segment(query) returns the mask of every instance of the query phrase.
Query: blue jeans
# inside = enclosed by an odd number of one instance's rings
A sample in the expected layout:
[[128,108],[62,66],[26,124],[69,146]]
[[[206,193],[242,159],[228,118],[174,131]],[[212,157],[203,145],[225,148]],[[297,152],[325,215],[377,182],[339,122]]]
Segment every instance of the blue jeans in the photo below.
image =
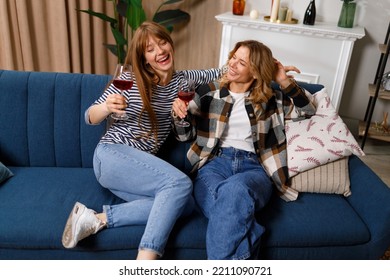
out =
[[[101,185],[126,202],[118,205],[103,205],[103,211],[107,214],[107,228],[131,225],[146,225],[140,244],[139,249],[151,250],[159,255],[163,255],[165,246],[171,231],[177,219],[183,214],[188,214],[192,211],[194,204],[192,197],[192,182],[189,177],[179,170],[165,161],[155,156],[126,145],[116,144],[99,144],[95,150],[94,159],[94,169],[97,179]],[[187,213],[182,213],[184,208]]]
[[272,192],[272,183],[270,179],[259,162],[255,154],[233,148],[221,148],[217,156],[207,163],[200,169],[194,182],[194,191],[195,199],[206,217],[209,219],[206,238],[206,244],[208,259],[248,259],[254,255],[261,238],[265,228],[256,222],[255,213],[264,207],[269,200]]

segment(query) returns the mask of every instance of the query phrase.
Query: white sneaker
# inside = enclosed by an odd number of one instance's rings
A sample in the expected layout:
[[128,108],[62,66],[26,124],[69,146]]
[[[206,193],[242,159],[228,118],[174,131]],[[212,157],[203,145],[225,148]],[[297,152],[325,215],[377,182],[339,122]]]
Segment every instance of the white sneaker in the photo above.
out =
[[84,205],[78,202],[76,202],[70,214],[65,227],[62,238],[62,243],[65,248],[74,248],[79,241],[91,235],[96,233],[104,227],[106,224],[96,217],[96,212],[88,208]]

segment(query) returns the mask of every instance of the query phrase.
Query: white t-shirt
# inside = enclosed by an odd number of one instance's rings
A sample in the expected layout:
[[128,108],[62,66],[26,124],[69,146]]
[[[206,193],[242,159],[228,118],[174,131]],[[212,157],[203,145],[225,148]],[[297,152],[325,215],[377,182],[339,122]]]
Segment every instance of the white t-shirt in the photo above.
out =
[[245,98],[249,95],[249,91],[244,93],[236,93],[229,91],[234,101],[232,110],[229,119],[229,121],[225,129],[221,139],[221,147],[234,147],[234,148],[251,152],[255,152],[254,149],[251,128],[249,118],[246,111],[245,106]]

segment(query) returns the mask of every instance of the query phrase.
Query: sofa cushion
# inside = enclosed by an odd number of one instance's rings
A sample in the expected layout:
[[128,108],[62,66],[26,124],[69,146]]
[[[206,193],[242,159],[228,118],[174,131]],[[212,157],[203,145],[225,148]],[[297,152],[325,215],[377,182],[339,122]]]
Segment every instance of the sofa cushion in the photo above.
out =
[[356,212],[350,206],[347,200],[342,196],[338,195],[322,194],[302,193],[297,201],[291,202],[285,202],[276,195],[271,200],[264,210],[260,214],[259,221],[265,226],[266,230],[264,237],[264,241],[268,247],[309,247],[338,246],[357,245],[369,242],[371,236],[369,231],[365,224]]
[[[133,250],[135,255],[144,230],[144,226],[131,226],[106,229],[97,234],[79,242],[77,247],[70,250],[63,248],[61,243],[62,233],[69,214],[76,200],[97,211],[102,211],[102,204],[116,204],[124,202],[99,185],[91,168],[29,167],[10,167],[15,176],[8,181],[6,185],[0,188],[0,196],[2,200],[0,211],[3,215],[0,226],[0,248],[22,249],[61,250],[85,252],[90,251]],[[202,251],[199,258],[205,258],[204,248],[205,240],[205,230],[207,222],[204,216],[195,211],[188,217],[179,219],[172,233],[167,245],[167,251],[171,248],[189,248]],[[186,258],[192,258],[188,254]],[[134,258],[136,255],[127,258]]]
[[309,119],[293,122],[286,123],[286,129],[287,149],[289,173],[291,177],[299,173],[310,169],[342,158],[354,154],[362,157],[364,153],[360,148],[354,137],[346,125],[337,113],[330,100],[325,87],[322,90],[310,96],[313,100],[313,102],[317,108],[316,114]]
[[9,178],[13,176],[13,174],[1,161],[0,163],[0,184]]
[[89,206],[99,211],[102,203],[117,203],[121,201],[98,184],[91,168],[29,167],[9,167],[15,176],[9,179],[6,184],[0,190],[0,197],[2,197],[2,202],[0,206],[0,211],[4,217],[2,217],[0,227],[0,246],[14,248],[62,248],[61,240],[62,234],[67,218],[76,200],[79,200]]
[[291,188],[299,192],[323,193],[338,194],[342,194],[345,196],[351,195],[349,174],[348,167],[348,157],[344,157],[344,158],[319,166],[300,173],[291,178]]
[[[63,249],[61,242],[62,233],[68,216],[76,199],[97,211],[101,211],[103,204],[115,204],[124,202],[100,186],[96,180],[91,168],[37,168],[9,167],[15,175],[0,190],[0,197],[5,198],[0,206],[0,212],[9,217],[3,217],[0,227],[0,246],[7,248],[34,249],[38,248],[53,249]],[[285,202],[275,195],[265,210],[261,212],[260,221],[267,229],[265,237],[269,246],[317,246],[355,244],[367,242],[369,235],[368,231],[358,216],[349,206],[347,201],[341,197],[333,195],[326,196],[319,194],[302,194],[297,201],[289,203]],[[93,250],[95,251],[104,250],[137,248],[145,226],[130,226],[104,230],[100,233],[82,241],[74,250],[79,251]],[[170,247],[204,249],[207,219],[195,211],[190,219],[184,218],[180,219],[174,229],[167,247],[168,252]],[[19,206],[13,199],[24,202]]]

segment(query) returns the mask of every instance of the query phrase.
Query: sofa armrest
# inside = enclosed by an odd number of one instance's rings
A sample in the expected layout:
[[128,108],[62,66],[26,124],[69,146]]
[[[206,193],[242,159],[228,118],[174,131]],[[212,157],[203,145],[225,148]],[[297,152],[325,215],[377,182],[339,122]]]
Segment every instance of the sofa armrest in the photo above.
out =
[[369,253],[370,258],[375,259],[379,258],[390,245],[390,188],[364,163],[356,156],[352,155],[349,160],[349,169],[352,195],[347,198],[347,200],[366,224],[371,234],[371,239],[370,243],[373,243]]

